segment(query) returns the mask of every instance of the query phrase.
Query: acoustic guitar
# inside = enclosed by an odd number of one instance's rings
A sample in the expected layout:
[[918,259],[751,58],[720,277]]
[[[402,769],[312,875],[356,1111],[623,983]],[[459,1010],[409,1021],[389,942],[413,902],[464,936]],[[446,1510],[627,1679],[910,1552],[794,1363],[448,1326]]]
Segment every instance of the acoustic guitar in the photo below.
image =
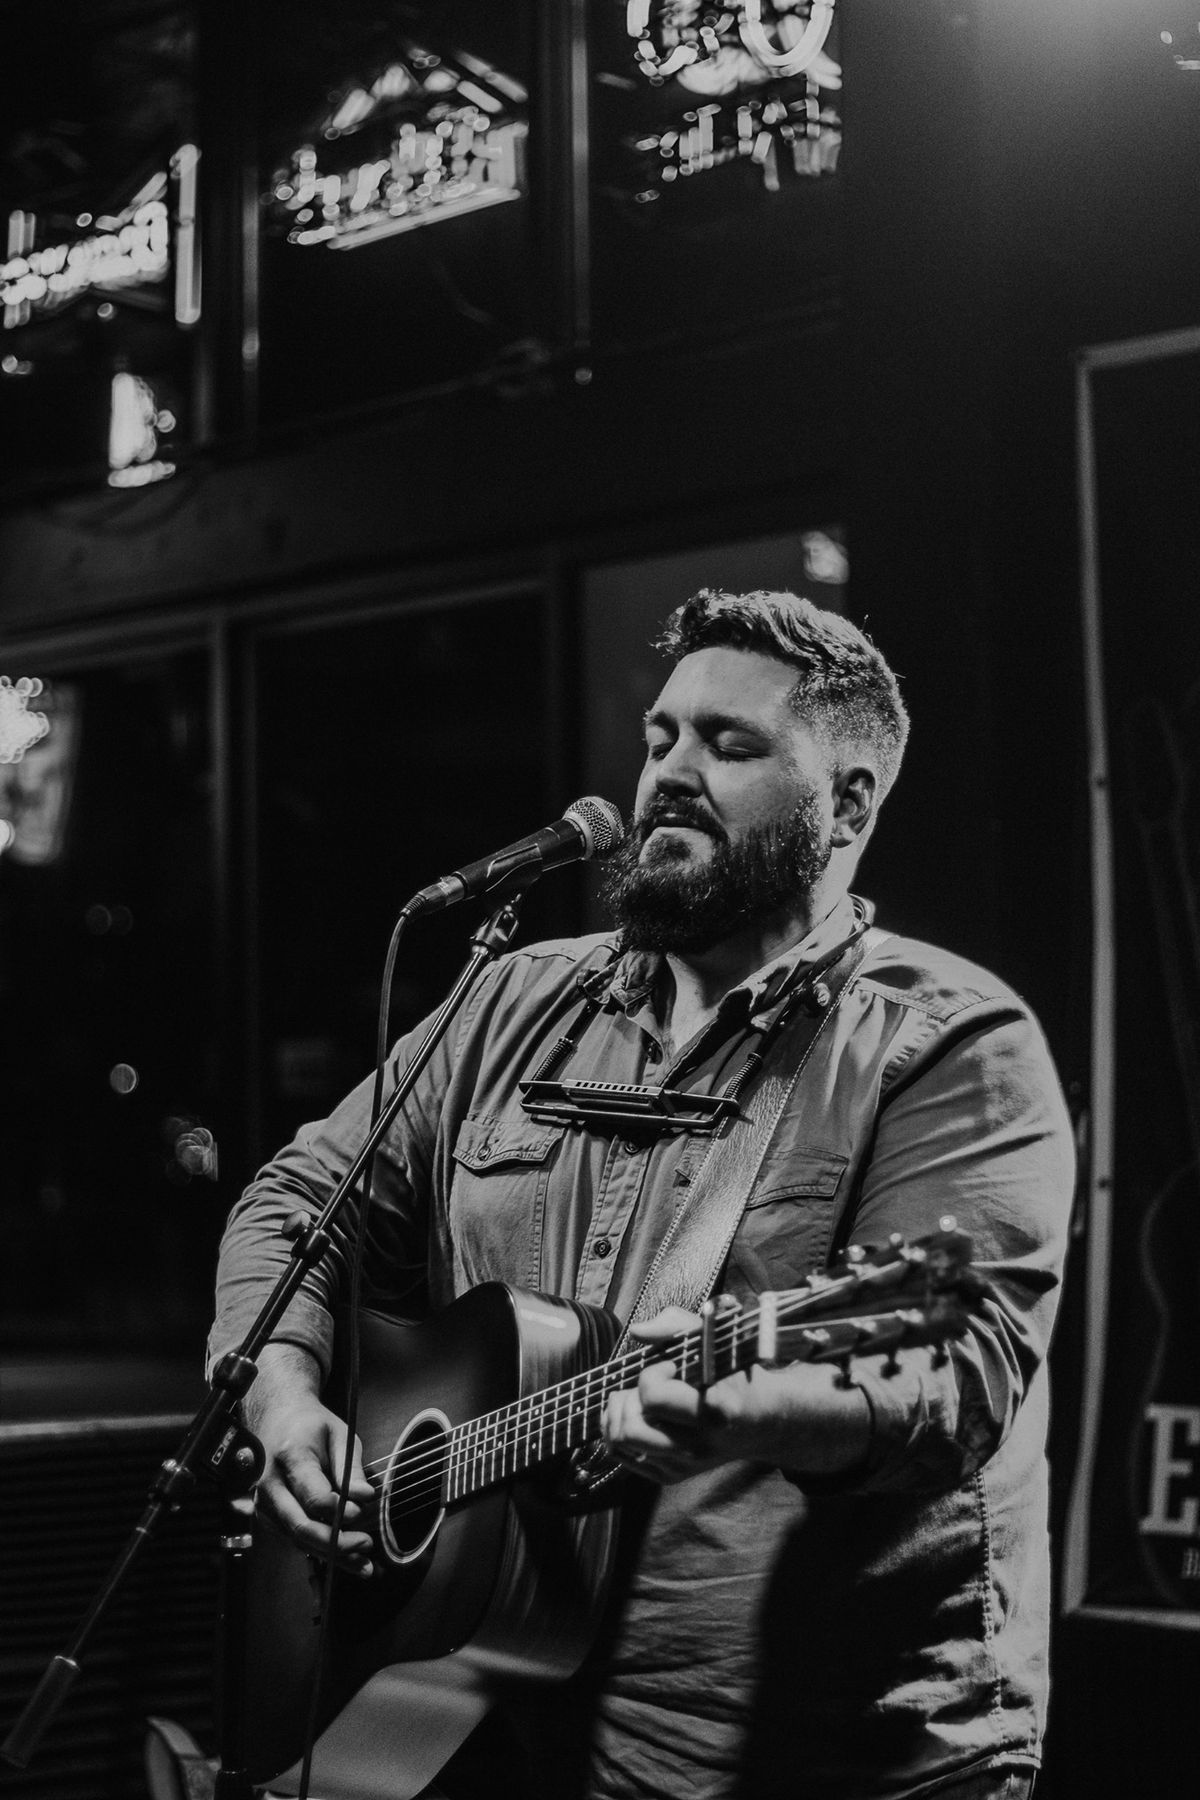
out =
[[614,1356],[621,1325],[606,1310],[497,1283],[481,1285],[423,1323],[407,1323],[366,1311],[361,1318],[361,1382],[358,1423],[368,1478],[376,1489],[374,1578],[334,1575],[326,1657],[318,1670],[318,1639],[325,1569],[281,1535],[260,1529],[251,1560],[247,1767],[255,1781],[269,1781],[301,1755],[311,1704],[321,1731],[378,1670],[466,1651],[474,1668],[564,1678],[584,1656],[603,1608],[623,1481],[597,1441],[607,1395],[634,1386],[649,1363],[671,1359],[685,1380],[701,1387],[750,1366],[886,1355],[885,1373],[902,1348],[961,1336],[987,1286],[970,1269],[970,1241],[946,1219],[938,1232],[911,1245],[897,1240],[876,1251],[853,1246],[836,1271],[794,1290],[761,1296],[754,1307],[709,1302],[699,1328],[655,1346],[637,1344]]

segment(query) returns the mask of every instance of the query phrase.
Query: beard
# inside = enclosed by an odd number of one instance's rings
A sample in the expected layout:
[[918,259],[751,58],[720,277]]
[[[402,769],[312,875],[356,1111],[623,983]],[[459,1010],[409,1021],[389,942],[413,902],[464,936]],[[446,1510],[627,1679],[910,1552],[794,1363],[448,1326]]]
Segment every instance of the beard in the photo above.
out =
[[[621,949],[696,954],[777,913],[793,911],[807,902],[830,860],[831,845],[825,837],[815,791],[807,788],[788,817],[751,828],[734,843],[694,800],[653,798],[638,818],[626,840],[604,866],[599,897],[620,930]],[[704,868],[689,867],[687,846],[667,838],[661,839],[645,864],[639,858],[652,831],[666,816],[692,824],[715,839],[715,849]]]

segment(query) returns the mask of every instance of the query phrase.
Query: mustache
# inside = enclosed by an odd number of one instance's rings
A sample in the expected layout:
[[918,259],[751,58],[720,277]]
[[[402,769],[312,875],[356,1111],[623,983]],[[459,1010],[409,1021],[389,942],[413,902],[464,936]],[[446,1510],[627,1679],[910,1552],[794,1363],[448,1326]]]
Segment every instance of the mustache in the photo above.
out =
[[660,795],[650,799],[633,824],[639,846],[644,845],[652,831],[658,826],[669,823],[685,825],[706,833],[720,843],[726,841],[726,834],[717,822],[709,816],[698,800],[685,796],[672,800]]

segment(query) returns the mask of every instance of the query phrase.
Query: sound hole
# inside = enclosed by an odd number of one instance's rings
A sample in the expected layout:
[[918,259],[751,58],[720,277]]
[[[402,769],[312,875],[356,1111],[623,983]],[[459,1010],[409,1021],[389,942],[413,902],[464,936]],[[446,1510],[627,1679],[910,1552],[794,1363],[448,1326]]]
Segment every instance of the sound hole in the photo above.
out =
[[451,1427],[444,1413],[429,1411],[416,1415],[398,1440],[385,1474],[381,1497],[380,1536],[389,1559],[400,1564],[411,1562],[431,1544],[444,1515],[445,1470]]

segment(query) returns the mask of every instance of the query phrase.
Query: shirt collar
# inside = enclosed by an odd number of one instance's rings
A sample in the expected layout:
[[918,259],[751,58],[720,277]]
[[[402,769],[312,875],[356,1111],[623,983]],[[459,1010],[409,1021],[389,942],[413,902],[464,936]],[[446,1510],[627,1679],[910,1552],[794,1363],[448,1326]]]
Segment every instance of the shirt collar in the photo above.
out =
[[[757,1025],[767,1025],[803,974],[852,933],[859,919],[869,919],[873,910],[869,903],[846,893],[828,914],[800,941],[729,991],[721,1002],[721,1013],[730,1014],[738,1011]],[[650,1001],[666,959],[658,952],[629,951],[618,957],[610,967],[581,978],[593,995],[611,1007],[631,1014]]]

